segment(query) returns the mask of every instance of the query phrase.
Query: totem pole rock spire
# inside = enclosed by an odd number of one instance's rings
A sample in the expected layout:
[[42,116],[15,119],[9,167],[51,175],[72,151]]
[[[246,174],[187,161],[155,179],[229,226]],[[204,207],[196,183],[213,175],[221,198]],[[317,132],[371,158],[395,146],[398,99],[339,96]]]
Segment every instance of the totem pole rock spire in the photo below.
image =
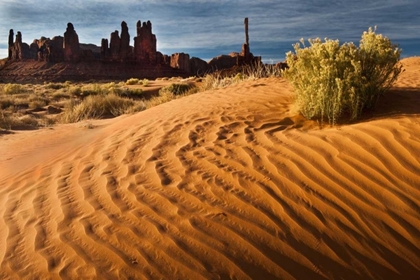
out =
[[245,34],[246,42],[245,42],[248,46],[249,48],[249,42],[248,27],[248,18],[245,18],[244,22],[245,28]]

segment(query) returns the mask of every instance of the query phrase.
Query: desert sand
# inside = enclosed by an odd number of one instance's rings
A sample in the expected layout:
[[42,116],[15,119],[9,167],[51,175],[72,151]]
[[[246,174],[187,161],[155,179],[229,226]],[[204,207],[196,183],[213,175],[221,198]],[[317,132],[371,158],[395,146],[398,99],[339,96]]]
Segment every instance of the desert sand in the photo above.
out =
[[272,78],[244,82],[222,89],[203,92],[170,102],[139,113],[108,120],[90,121],[45,129],[0,135],[0,279],[298,279],[420,279],[420,57],[402,60],[406,70],[400,77],[392,92],[383,98],[377,111],[357,123],[320,127],[316,122],[304,120],[293,109],[293,89],[285,80]]

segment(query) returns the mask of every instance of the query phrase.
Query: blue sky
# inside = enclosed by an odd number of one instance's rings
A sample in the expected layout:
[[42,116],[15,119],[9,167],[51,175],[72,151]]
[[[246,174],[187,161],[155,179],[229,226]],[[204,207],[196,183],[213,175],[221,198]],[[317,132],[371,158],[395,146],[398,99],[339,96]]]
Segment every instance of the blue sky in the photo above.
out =
[[34,1],[30,0],[0,0],[0,58],[7,56],[7,41],[9,29],[22,32],[24,42],[30,43],[36,38],[63,35],[68,22],[72,22],[79,36],[79,42],[100,45],[101,38],[109,38],[111,31],[120,30],[121,21],[127,21],[132,46],[137,20],[145,21],[150,20],[153,26],[153,32],[157,37],[159,51],[166,54],[182,52],[207,60],[218,55],[241,50],[241,46],[245,39],[243,21],[245,17],[249,17],[249,32],[251,51],[256,55],[261,55],[266,62],[276,62],[283,59],[287,51],[292,50],[292,44],[303,38],[323,38],[338,39],[342,42],[358,42],[363,31],[372,26],[378,26],[377,32],[384,34],[403,49],[403,56],[420,55],[420,0],[297,0],[289,1],[221,0],[205,1],[177,0],[173,1],[153,0],[113,0],[97,1],[75,0],[71,1],[51,0]]

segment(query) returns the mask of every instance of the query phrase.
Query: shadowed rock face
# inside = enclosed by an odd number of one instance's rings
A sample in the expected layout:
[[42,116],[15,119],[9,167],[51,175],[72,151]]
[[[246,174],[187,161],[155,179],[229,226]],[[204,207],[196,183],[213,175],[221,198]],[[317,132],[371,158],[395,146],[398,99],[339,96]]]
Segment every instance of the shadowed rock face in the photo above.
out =
[[123,21],[121,24],[121,35],[120,42],[119,55],[122,61],[123,60],[124,61],[130,53],[130,45],[129,47],[130,40],[130,36],[128,32],[128,28],[126,22]]
[[144,22],[142,24],[140,20],[137,23],[137,35],[134,39],[134,55],[136,60],[146,62],[153,64],[157,64],[156,43],[157,43],[156,36],[152,32],[152,25],[150,21]]
[[11,59],[12,57],[12,52],[11,48],[12,48],[14,43],[13,41],[14,33],[13,29],[10,29],[9,33],[8,44],[9,51],[8,54],[8,58]]
[[116,30],[115,31],[111,33],[110,40],[110,50],[111,60],[113,60],[118,61],[120,57],[120,50],[121,40],[119,36],[119,32]]
[[22,42],[22,35],[20,31],[18,31],[15,38],[15,42],[13,42],[13,37],[14,33],[12,29],[9,32],[9,46],[8,48],[9,52],[8,56],[10,60],[20,60],[25,59],[29,57],[29,45],[25,43]]
[[172,54],[170,64],[170,66],[174,68],[181,69],[189,73],[191,72],[190,65],[190,58],[188,54],[182,53],[174,53],[176,54]]
[[80,60],[80,52],[79,39],[77,34],[72,23],[68,23],[66,31],[64,34],[64,41],[63,45],[64,51],[64,57],[65,61],[76,62]]

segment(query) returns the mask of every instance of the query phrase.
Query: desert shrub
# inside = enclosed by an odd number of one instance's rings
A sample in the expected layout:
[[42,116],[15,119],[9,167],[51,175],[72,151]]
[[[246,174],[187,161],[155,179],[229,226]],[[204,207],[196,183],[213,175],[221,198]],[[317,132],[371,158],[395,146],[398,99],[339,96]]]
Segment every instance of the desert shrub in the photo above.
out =
[[143,79],[141,82],[142,85],[146,87],[149,85],[149,80],[147,79]]
[[56,91],[51,95],[53,100],[67,99],[71,97],[71,93],[67,91],[61,90],[57,90],[59,91]]
[[292,84],[296,92],[296,98],[295,102],[300,112],[308,119],[320,118],[322,122],[326,116],[330,124],[335,124],[338,119],[345,113],[349,114],[351,120],[357,119],[362,112],[375,106],[380,96],[390,88],[401,72],[401,67],[398,63],[400,56],[401,50],[391,43],[390,39],[375,33],[376,29],[369,28],[362,36],[359,47],[351,43],[340,44],[338,40],[331,40],[327,39],[323,42],[318,38],[309,40],[310,47],[306,47],[303,41],[294,45],[295,53],[290,52],[286,54],[286,60],[289,68],[284,71],[284,75]]
[[28,103],[29,108],[34,109],[39,109],[47,105],[47,102],[43,101],[45,100],[37,99],[39,100],[34,100],[29,102],[29,105]]
[[123,95],[122,94],[124,90],[122,89],[120,84],[116,84],[115,82],[113,82],[103,85],[103,87],[107,93],[119,95]]
[[49,83],[45,85],[46,88],[51,89],[57,89],[55,90],[64,88],[68,85],[61,83]]
[[12,121],[9,115],[4,112],[0,110],[0,129],[10,130],[11,128]]
[[38,121],[36,117],[32,115],[23,115],[19,116],[14,114],[7,114],[3,112],[0,111],[0,129],[4,129],[8,130],[15,129],[31,129],[36,128],[40,126]]
[[33,115],[27,114],[29,115],[24,115],[18,118],[12,126],[12,129],[14,125],[15,126],[18,128],[24,129],[27,128],[34,128],[39,127],[38,119]]
[[131,78],[127,80],[125,84],[128,85],[137,85],[141,83],[141,81],[137,78]]
[[12,97],[0,97],[0,109],[3,110],[8,108],[14,105],[14,98]]
[[143,90],[138,88],[136,89],[126,89],[126,93],[125,94],[129,96],[141,96],[143,94]]
[[75,86],[70,86],[68,92],[70,95],[77,96],[81,95],[82,90],[80,86],[73,85]]
[[103,95],[108,93],[108,89],[107,91],[106,87],[103,87],[99,84],[93,83],[95,84],[90,84],[83,86],[82,86],[80,95],[84,96],[97,95]]
[[26,91],[23,85],[19,84],[15,84],[9,83],[3,86],[2,90],[4,94],[8,94],[12,95],[13,94],[17,94],[24,93]]
[[149,81],[150,80],[146,79],[141,80],[137,78],[132,78],[128,79],[125,83],[125,85],[137,85],[148,86],[149,82]]
[[69,104],[69,108],[65,112],[62,117],[62,122],[69,123],[78,122],[82,120],[89,119],[97,119],[107,117],[113,117],[118,116],[125,113],[134,103],[132,100],[124,98],[114,94],[110,94],[106,95],[92,95],[87,97],[82,101],[80,103],[72,102]]
[[174,83],[170,85],[162,88],[159,92],[160,93],[165,92],[169,92],[175,95],[181,95],[189,91],[193,86],[193,85],[181,83],[182,84],[176,83]]

